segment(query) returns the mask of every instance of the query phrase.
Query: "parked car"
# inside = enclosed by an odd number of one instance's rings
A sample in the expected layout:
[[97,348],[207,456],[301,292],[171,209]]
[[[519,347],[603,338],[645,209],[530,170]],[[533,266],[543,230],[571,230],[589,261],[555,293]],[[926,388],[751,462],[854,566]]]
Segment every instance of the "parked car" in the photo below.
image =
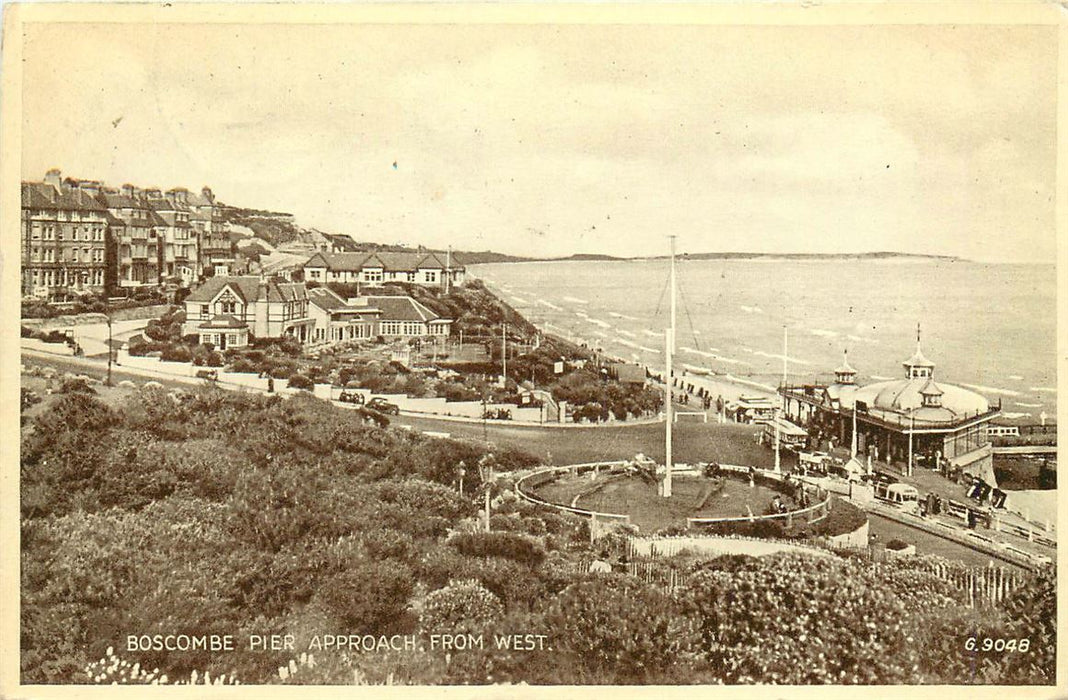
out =
[[391,403],[380,397],[375,397],[366,403],[367,408],[386,414],[395,415],[399,415],[399,407],[395,404]]
[[343,390],[338,397],[338,401],[355,404],[356,405],[363,405],[365,402],[365,398],[363,394],[358,392]]
[[217,370],[213,369],[202,369],[197,371],[195,376],[198,378],[205,379],[212,381],[218,381],[218,374]]

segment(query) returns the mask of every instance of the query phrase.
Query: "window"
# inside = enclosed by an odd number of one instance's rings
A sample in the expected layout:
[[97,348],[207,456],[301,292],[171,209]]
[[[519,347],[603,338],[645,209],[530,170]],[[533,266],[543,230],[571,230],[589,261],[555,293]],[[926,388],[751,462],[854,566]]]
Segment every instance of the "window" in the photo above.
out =
[[238,340],[238,335],[233,333],[227,335],[227,339],[228,345],[237,345],[239,341]]
[[232,301],[222,301],[219,305],[220,309],[221,309],[220,313],[227,314],[232,314],[236,312],[236,302]]
[[210,316],[210,306],[207,304],[200,304],[200,314],[203,316]]

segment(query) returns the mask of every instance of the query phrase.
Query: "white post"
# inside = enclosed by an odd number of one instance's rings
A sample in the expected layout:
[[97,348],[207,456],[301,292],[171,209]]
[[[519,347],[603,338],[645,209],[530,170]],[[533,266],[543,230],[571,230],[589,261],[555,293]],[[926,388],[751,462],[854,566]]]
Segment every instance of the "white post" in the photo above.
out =
[[908,435],[908,463],[907,472],[908,476],[913,476],[913,432],[915,423],[914,420],[914,413],[910,411],[910,427]]
[[450,289],[451,275],[451,244],[447,249],[447,253],[445,283],[445,291],[446,295],[449,294]]
[[665,471],[662,493],[662,497],[672,497],[672,467],[673,463],[672,444],[673,416],[672,365],[675,340],[676,308],[675,235],[669,236],[671,256],[670,265],[670,285],[671,289],[670,310],[670,328],[665,332],[666,356],[666,374],[665,378],[666,392],[666,429],[665,446],[666,450]]
[[857,425],[857,409],[855,401],[854,402],[852,417],[852,435],[851,456],[855,459],[857,455],[858,448]]
[[[774,471],[781,474],[781,431],[780,420],[784,412],[777,406],[775,414],[775,460]],[[785,392],[787,377],[787,351],[788,345],[787,328],[784,324],[783,329],[783,375],[781,387],[781,391]],[[785,400],[785,393],[783,393],[783,400]]]

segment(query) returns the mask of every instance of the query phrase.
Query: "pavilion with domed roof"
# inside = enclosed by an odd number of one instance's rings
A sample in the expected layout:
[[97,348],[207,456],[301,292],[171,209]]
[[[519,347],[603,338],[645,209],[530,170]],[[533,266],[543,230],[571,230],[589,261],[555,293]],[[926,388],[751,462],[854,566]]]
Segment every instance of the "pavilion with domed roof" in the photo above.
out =
[[911,466],[944,467],[975,475],[994,486],[991,448],[986,425],[1000,414],[1000,403],[993,405],[981,395],[958,386],[934,380],[935,365],[923,355],[918,338],[915,353],[903,362],[904,378],[857,386],[857,372],[850,366],[847,356],[835,373],[834,383],[785,386],[780,389],[785,417],[805,428],[814,439],[832,441],[837,447],[850,445],[856,424],[858,452],[871,456],[873,461],[901,464],[906,470]]

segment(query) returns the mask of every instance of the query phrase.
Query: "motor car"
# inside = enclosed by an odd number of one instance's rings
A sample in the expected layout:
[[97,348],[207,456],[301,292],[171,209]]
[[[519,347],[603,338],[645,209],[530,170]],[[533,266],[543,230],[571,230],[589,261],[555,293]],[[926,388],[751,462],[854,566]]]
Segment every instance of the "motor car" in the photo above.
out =
[[363,394],[358,392],[353,391],[343,390],[338,397],[338,401],[359,405],[363,405],[365,402],[365,398]]
[[218,374],[217,370],[213,369],[202,369],[197,371],[195,376],[198,378],[205,379],[212,381],[218,381]]
[[399,415],[399,407],[395,404],[391,403],[380,397],[376,397],[367,402],[366,407],[382,413],[393,415]]

